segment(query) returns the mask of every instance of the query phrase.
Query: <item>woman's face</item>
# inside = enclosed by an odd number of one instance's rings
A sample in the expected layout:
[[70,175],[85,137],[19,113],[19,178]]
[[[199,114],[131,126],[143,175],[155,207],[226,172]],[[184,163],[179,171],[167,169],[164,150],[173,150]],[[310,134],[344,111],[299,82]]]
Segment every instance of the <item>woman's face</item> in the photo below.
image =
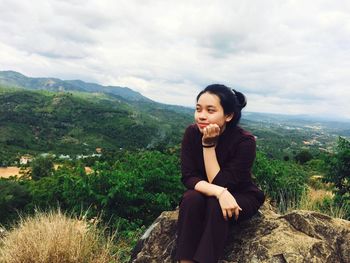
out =
[[225,116],[224,111],[220,103],[220,99],[217,95],[206,92],[199,97],[196,106],[196,110],[194,115],[195,121],[197,125],[201,132],[209,124],[217,124],[220,128],[222,132],[227,122],[231,120],[234,114],[226,115]]

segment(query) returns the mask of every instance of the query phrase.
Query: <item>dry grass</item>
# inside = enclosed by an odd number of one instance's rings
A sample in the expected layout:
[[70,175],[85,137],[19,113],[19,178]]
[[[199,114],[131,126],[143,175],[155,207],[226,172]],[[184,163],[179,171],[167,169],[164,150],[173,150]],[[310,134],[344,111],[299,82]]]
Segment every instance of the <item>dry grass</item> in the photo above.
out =
[[89,263],[96,263],[119,262],[111,252],[114,247],[111,237],[107,241],[96,227],[96,224],[90,224],[84,220],[74,219],[70,218],[58,211],[49,213],[37,213],[34,217],[21,220],[18,227],[9,232],[9,234],[1,240],[0,247],[0,262],[7,263],[74,263],[83,262]]
[[302,195],[301,201],[299,207],[300,209],[307,210],[311,210],[315,211],[320,204],[322,204],[323,200],[327,198],[332,199],[334,195],[332,192],[324,189],[317,189],[309,188],[307,192]]
[[[297,203],[293,200],[286,204],[287,208],[285,212],[289,212],[296,209],[301,210],[305,210],[314,211],[326,214],[332,217],[345,219],[347,212],[345,205],[340,207],[333,204],[333,199],[334,195],[331,191],[324,189],[315,189],[309,186],[308,190],[303,193],[301,197],[300,202]],[[328,207],[323,203],[328,200]]]

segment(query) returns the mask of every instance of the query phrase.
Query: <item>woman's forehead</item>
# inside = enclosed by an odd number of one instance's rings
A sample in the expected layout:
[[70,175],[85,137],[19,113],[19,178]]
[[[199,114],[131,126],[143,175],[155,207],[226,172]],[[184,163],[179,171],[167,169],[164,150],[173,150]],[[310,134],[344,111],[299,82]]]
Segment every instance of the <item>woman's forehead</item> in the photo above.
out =
[[217,95],[206,92],[199,97],[197,104],[204,106],[209,106],[209,105],[217,107],[221,106],[219,97]]

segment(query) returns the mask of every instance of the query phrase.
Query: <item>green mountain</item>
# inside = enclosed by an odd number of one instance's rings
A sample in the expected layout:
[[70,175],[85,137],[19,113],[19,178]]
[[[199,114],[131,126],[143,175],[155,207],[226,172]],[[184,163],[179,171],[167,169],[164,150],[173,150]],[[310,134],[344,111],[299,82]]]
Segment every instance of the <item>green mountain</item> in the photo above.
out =
[[94,83],[89,83],[79,80],[62,80],[55,78],[34,78],[28,77],[20,73],[13,71],[0,71],[0,85],[6,87],[21,88],[33,90],[44,90],[56,92],[84,92],[102,94],[112,97],[118,101],[122,100],[127,103],[132,105],[142,111],[151,112],[155,107],[156,110],[175,111],[175,112],[193,115],[193,109],[181,106],[164,104],[156,102],[127,87],[111,86],[104,86]]
[[126,99],[134,101],[146,101],[150,102],[151,100],[143,96],[139,93],[132,90],[130,88],[114,86],[103,86],[98,84],[92,83],[87,83],[80,80],[62,80],[55,78],[34,78],[28,77],[20,73],[13,71],[0,71],[0,84],[13,87],[18,87],[35,90],[46,90],[59,92],[66,91],[73,91],[105,93],[120,96]]
[[0,156],[18,153],[31,153],[48,152],[70,154],[76,154],[91,153],[98,147],[113,149],[118,148],[144,148],[161,147],[178,144],[182,137],[183,131],[188,124],[192,122],[192,115],[176,112],[163,105],[145,100],[128,100],[118,95],[102,93],[93,93],[73,91],[69,92],[56,92],[40,90],[35,91],[18,88],[8,88],[0,85]]

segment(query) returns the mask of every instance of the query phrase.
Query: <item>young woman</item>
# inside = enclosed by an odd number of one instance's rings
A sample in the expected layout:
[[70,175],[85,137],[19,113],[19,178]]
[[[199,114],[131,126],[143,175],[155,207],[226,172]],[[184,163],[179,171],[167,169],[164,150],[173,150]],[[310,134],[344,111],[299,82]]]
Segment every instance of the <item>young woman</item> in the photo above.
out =
[[187,128],[182,141],[181,158],[182,181],[187,189],[181,200],[178,223],[176,259],[182,263],[196,262],[205,263],[216,263],[222,254],[229,231],[230,224],[248,219],[254,215],[265,200],[264,194],[252,181],[251,169],[255,158],[256,144],[254,136],[250,133],[237,126],[241,116],[241,110],[247,103],[244,95],[223,85],[215,84],[207,87],[198,94],[195,115],[195,123]]

